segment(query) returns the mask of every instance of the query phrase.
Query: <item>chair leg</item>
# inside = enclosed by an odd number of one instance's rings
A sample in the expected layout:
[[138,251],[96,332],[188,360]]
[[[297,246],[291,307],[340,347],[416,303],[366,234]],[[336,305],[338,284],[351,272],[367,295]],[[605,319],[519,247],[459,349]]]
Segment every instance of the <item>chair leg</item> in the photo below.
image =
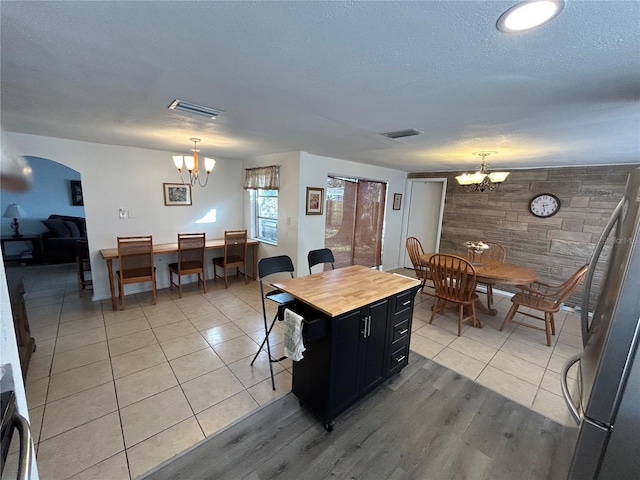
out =
[[154,305],[157,304],[157,293],[156,282],[155,271],[153,272],[152,281],[152,285],[153,299],[153,303]]
[[[203,289],[204,293],[207,293],[206,276],[203,268],[202,279]],[[200,278],[199,274],[198,277],[199,278]]]
[[431,324],[437,312],[439,311],[438,304],[440,300],[439,296],[438,298],[437,296],[434,304],[432,308],[432,313],[429,322]]
[[549,317],[551,315],[547,312],[545,312],[545,329],[547,344],[547,346],[551,346],[550,332],[551,328],[551,321]]
[[178,278],[178,282],[179,298],[182,298],[181,278],[183,276],[179,273],[177,274]]
[[555,327],[554,313],[549,313],[550,317],[551,331],[552,335],[554,335],[556,334]]
[[271,331],[274,326],[277,319],[277,313],[275,315],[270,327],[267,327],[267,322],[266,313],[263,312],[263,316],[265,332],[265,337],[249,366],[253,366],[259,354],[262,350],[266,342],[267,349],[268,359],[273,391],[275,391],[275,383],[272,364],[273,362],[270,348],[270,344],[268,340]]
[[464,310],[464,306],[463,304],[459,304],[458,307],[458,336],[462,335],[461,334],[461,328]]
[[125,303],[124,294],[123,283],[120,281],[118,282],[119,286],[119,296],[122,309],[123,311],[125,308]]
[[227,268],[224,268],[224,277],[225,289],[229,288],[228,287],[228,281]]
[[500,328],[499,327],[499,331],[502,331],[506,324],[512,320],[516,313],[518,308],[518,304],[514,303],[513,304],[506,316]]

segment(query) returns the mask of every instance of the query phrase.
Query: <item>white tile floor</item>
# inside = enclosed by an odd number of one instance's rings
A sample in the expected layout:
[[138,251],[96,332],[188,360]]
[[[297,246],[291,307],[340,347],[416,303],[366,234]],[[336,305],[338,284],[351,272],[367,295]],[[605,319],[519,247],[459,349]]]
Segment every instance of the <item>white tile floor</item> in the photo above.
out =
[[[29,367],[26,388],[39,471],[42,479],[132,479],[292,389],[290,360],[275,364],[276,390],[272,392],[266,354],[262,354],[252,369],[249,364],[264,336],[258,282],[232,281],[229,289],[209,281],[206,295],[193,284],[186,287],[180,300],[176,291],[160,290],[157,305],[152,305],[149,293],[127,296],[127,310],[112,312],[109,301],[91,302],[91,292],[79,299],[74,265],[23,267],[29,320],[37,346]],[[411,349],[559,422],[570,423],[560,392],[559,374],[563,361],[580,347],[578,317],[564,313],[556,317],[558,332],[550,348],[545,345],[543,332],[512,326],[500,333],[497,329],[510,305],[509,298],[496,296],[497,317],[482,316],[484,329],[466,327],[459,338],[455,317],[439,316],[429,325],[432,297],[417,295]],[[278,324],[274,330],[277,355],[281,355],[282,329]]]

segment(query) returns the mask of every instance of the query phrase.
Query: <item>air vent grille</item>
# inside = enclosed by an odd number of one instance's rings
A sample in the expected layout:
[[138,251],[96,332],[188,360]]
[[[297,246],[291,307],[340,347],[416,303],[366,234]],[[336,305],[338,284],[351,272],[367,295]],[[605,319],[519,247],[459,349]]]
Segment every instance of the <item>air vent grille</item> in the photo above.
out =
[[389,138],[394,139],[412,136],[418,135],[424,133],[420,131],[415,129],[404,129],[406,130],[401,130],[397,131],[382,133],[380,134],[382,135]]
[[224,111],[208,107],[202,106],[181,100],[176,99],[167,107],[170,109],[178,110],[200,115],[206,116],[214,120],[220,114],[224,113]]

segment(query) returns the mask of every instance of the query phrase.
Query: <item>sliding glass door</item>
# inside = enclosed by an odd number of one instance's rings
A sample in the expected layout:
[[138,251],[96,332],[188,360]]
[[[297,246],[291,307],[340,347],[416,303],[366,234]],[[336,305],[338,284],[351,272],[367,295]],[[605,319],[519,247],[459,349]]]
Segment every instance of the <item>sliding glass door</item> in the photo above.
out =
[[325,246],[333,251],[337,267],[356,264],[371,267],[381,265],[382,245],[386,191],[386,183],[357,179],[353,179],[338,177],[328,177],[327,186],[327,204],[325,234]]

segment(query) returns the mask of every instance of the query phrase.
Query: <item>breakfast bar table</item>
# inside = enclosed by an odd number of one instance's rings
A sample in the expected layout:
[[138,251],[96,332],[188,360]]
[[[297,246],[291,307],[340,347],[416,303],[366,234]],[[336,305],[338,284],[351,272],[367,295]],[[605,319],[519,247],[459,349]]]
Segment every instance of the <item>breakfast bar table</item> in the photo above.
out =
[[[113,260],[118,258],[118,248],[107,248],[100,250],[101,254],[107,265],[111,298],[112,309],[117,311],[117,297],[114,283],[113,264]],[[153,254],[158,255],[178,252],[178,242],[175,243],[153,244]],[[247,246],[251,247],[253,260],[252,279],[256,281],[257,265],[257,252],[259,241],[252,239],[247,239]],[[211,239],[206,241],[205,249],[209,250],[216,249],[224,249],[224,239]]]
[[[477,282],[492,286],[501,284],[504,285],[528,285],[538,279],[538,274],[529,268],[514,264],[495,260],[473,264],[476,274]],[[492,308],[491,297],[488,295],[486,308],[478,299],[477,307],[484,312],[493,316],[497,315],[497,310]],[[435,253],[427,253],[420,255],[421,261],[426,265],[431,257]]]

